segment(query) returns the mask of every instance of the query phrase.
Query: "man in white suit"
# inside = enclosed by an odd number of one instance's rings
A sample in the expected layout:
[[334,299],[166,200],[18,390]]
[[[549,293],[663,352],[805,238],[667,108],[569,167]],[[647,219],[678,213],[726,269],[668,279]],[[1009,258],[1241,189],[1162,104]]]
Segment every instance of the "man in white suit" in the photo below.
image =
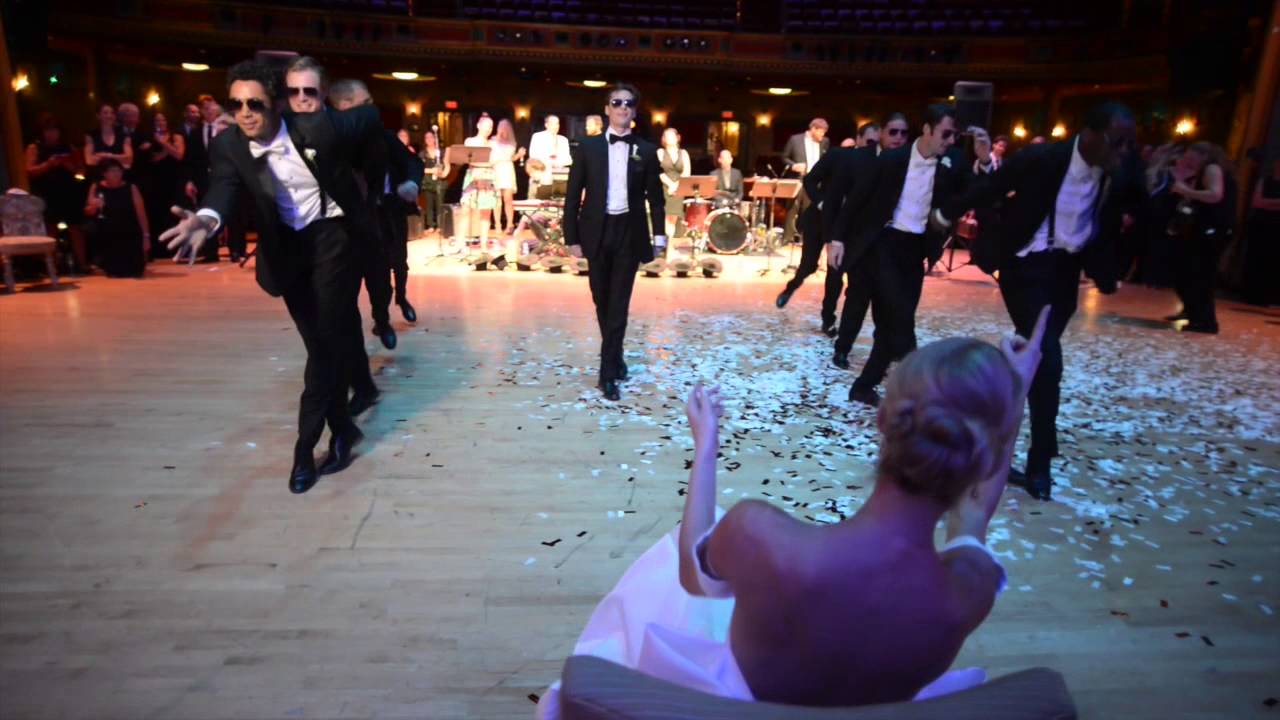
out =
[[[554,171],[566,172],[572,161],[569,143],[567,138],[559,134],[560,121],[557,115],[548,115],[544,122],[544,130],[533,134],[529,143],[530,175],[528,195],[529,199],[536,199],[539,186],[547,186],[552,184]],[[533,169],[538,164],[543,165],[540,170]]]

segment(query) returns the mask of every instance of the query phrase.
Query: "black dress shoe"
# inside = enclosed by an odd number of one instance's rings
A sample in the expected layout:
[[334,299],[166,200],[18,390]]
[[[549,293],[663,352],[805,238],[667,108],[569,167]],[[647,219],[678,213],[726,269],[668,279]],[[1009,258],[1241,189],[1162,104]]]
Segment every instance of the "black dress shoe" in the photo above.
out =
[[378,337],[385,348],[389,350],[395,349],[397,342],[396,334],[393,328],[389,325],[374,325],[371,331],[372,334]]
[[822,331],[827,337],[832,338],[837,337],[839,333],[838,326],[834,324],[825,327]]
[[1008,479],[1008,484],[1020,487],[1027,491],[1033,498],[1044,501],[1051,500],[1051,487],[1053,483],[1049,470],[1034,471],[1027,473],[1010,468]]
[[608,380],[606,381],[601,381],[598,386],[605,398],[612,401],[616,401],[620,400],[620,392],[617,380]]
[[855,383],[850,389],[848,397],[849,401],[862,403],[877,408],[880,401],[880,396],[874,387],[863,387]]
[[795,290],[785,289],[777,296],[775,303],[776,307],[780,309],[786,306]]
[[406,322],[415,323],[417,319],[416,312],[413,306],[406,299],[398,301],[398,304],[403,318]]
[[307,492],[318,481],[318,473],[313,459],[307,458],[306,460],[296,461],[289,478],[289,488],[292,493],[299,494]]
[[624,361],[619,361],[619,366],[620,368],[617,380],[620,382],[628,380],[629,376],[629,369]]
[[1197,322],[1191,322],[1181,327],[1181,332],[1194,332],[1208,334],[1218,334],[1219,328],[1217,323]]
[[349,466],[353,458],[353,449],[364,437],[361,431],[356,429],[350,434],[332,434],[330,441],[328,454],[319,467],[319,474],[324,475],[338,472]]
[[356,392],[353,396],[349,403],[348,411],[353,416],[359,415],[367,410],[380,399],[381,393],[376,388],[370,392]]
[[841,369],[848,370],[850,366],[848,359],[848,353],[837,351],[833,353],[832,364]]

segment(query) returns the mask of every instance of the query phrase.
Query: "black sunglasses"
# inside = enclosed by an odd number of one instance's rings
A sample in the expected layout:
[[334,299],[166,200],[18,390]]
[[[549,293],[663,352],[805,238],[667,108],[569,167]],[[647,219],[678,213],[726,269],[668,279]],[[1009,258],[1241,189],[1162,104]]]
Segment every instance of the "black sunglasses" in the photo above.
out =
[[267,106],[265,102],[256,98],[245,101],[234,98],[227,99],[227,109],[232,113],[238,113],[243,107],[247,106],[250,111],[256,113],[263,113],[267,110]]
[[316,87],[300,87],[288,86],[289,96],[296,97],[303,94],[310,98],[318,98],[319,94],[319,89]]
[[943,140],[947,140],[951,138],[956,135],[956,131],[951,129],[941,131],[941,136]]
[[609,102],[610,105],[615,108],[619,108],[624,106],[628,108],[635,108],[637,103],[635,99],[631,98],[612,98]]
[[898,128],[887,128],[886,132],[890,137],[894,137],[907,134],[907,130]]

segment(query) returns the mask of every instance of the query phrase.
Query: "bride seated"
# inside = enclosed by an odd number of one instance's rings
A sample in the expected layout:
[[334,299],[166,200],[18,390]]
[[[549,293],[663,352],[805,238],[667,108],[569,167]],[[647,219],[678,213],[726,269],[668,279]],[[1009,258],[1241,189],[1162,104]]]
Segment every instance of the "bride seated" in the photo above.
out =
[[[980,669],[946,672],[970,634],[985,620],[1005,582],[1005,571],[985,545],[988,524],[1004,489],[1028,387],[1038,365],[1046,311],[1042,313],[1031,339],[1006,338],[999,348],[974,339],[955,338],[936,342],[912,352],[895,368],[876,416],[882,439],[873,493],[856,515],[836,525],[816,525],[799,520],[767,502],[745,499],[723,514],[717,510],[716,467],[723,402],[717,388],[694,387],[686,407],[696,450],[681,524],[638,559],[595,610],[573,653],[598,656],[689,688],[736,699],[811,706],[851,706],[922,699],[980,684],[986,677]],[[539,718],[559,717],[558,683],[539,701]],[[935,527],[945,518],[946,542],[935,548]]]

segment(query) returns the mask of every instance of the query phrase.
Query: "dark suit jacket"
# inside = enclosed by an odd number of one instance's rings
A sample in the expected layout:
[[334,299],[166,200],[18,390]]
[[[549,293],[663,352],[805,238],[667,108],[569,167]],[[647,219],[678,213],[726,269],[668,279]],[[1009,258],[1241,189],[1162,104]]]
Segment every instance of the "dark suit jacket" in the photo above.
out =
[[[423,161],[415,154],[411,153],[391,130],[383,129],[381,142],[371,143],[365,156],[361,169],[368,185],[370,205],[375,205],[387,202],[383,199],[385,184],[384,180],[390,173],[390,193],[394,195],[398,186],[406,181],[412,181],[420,185],[425,172]],[[397,208],[407,204],[396,196],[393,205]]]
[[[266,157],[254,159],[249,150],[249,139],[238,128],[217,135],[210,145],[210,186],[200,206],[216,210],[225,220],[231,217],[242,190],[252,199],[259,235],[256,265],[256,277],[260,286],[273,297],[283,294],[297,278],[303,268],[298,260],[298,248],[292,244],[292,235],[281,235],[273,180]],[[284,119],[294,146],[305,156],[307,148],[315,151],[315,159],[307,161],[323,192],[339,205],[348,221],[356,226],[371,226],[371,217],[354,178],[353,167],[360,167],[370,144],[381,141],[383,129],[376,106],[363,106],[342,112],[286,113]]]
[[875,148],[841,148],[827,152],[803,178],[803,187],[812,204],[805,211],[802,221],[806,237],[830,238],[839,210],[850,187],[858,158],[869,153],[874,158]]
[[730,168],[730,180],[727,186],[723,183],[723,172],[717,167],[714,172],[716,180],[716,192],[728,192],[733,195],[735,199],[741,200],[744,192],[743,185],[743,176],[741,171],[736,168]]
[[[785,145],[782,156],[787,166],[787,175],[791,177],[798,177],[790,169],[791,165],[798,163],[807,163],[804,140],[807,133],[803,132],[791,136]],[[819,145],[819,159],[825,155],[830,147],[830,139],[825,136]],[[805,172],[812,171],[813,167],[807,167]]]
[[[881,230],[892,221],[906,178],[910,159],[915,143],[911,143],[879,154],[855,151],[848,155],[848,172],[851,178],[848,191],[836,217],[829,240],[842,241],[845,246],[845,267],[851,267],[877,239]],[[934,177],[931,210],[945,206],[947,202],[965,189],[973,173],[965,171],[963,156],[956,151],[939,158]],[[940,255],[946,235],[927,225],[925,232],[924,257],[933,263]]]
[[[585,138],[572,151],[572,161],[567,186],[564,219],[564,236],[566,245],[582,245],[584,256],[589,259],[597,256],[601,249],[609,179],[608,141],[607,133]],[[627,178],[630,227],[628,235],[637,257],[643,262],[651,261],[654,256],[651,235],[645,216],[645,202],[648,202],[649,219],[654,229],[662,231],[665,220],[665,200],[659,177],[661,173],[654,144],[638,137],[629,154]]]
[[[1036,231],[1055,207],[1057,196],[1069,167],[1076,141],[1075,137],[1049,144],[1031,145],[1006,158],[999,170],[973,184],[963,195],[955,197],[941,209],[944,217],[952,222],[970,209],[986,210],[1000,204],[999,214],[982,225],[981,236],[974,250],[974,260],[984,271],[993,272],[1011,261],[1021,249],[1031,242]],[[1103,176],[1090,239],[1081,252],[1085,272],[1104,293],[1114,292],[1117,278],[1116,249],[1121,227],[1121,215],[1141,202],[1143,192],[1136,182],[1142,173],[1130,173],[1132,180],[1127,181],[1108,175]]]
[[185,173],[185,179],[195,184],[197,188],[197,200],[204,195],[209,185],[209,157],[208,150],[204,144],[203,131],[203,123],[188,131],[184,123],[182,127],[185,143],[185,152],[182,163]]

